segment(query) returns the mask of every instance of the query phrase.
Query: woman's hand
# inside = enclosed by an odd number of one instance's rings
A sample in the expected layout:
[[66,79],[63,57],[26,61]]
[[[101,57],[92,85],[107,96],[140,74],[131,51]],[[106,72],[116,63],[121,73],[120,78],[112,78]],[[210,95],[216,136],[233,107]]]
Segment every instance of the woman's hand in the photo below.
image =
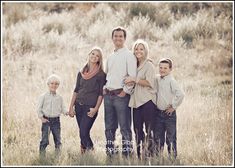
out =
[[74,108],[70,108],[68,114],[70,117],[74,117],[75,113],[73,109]]
[[93,118],[95,114],[96,114],[98,110],[94,108],[90,108],[90,111],[86,114],[90,117]]
[[128,77],[125,78],[124,83],[127,84],[131,83],[135,83],[136,79],[133,77],[128,76]]

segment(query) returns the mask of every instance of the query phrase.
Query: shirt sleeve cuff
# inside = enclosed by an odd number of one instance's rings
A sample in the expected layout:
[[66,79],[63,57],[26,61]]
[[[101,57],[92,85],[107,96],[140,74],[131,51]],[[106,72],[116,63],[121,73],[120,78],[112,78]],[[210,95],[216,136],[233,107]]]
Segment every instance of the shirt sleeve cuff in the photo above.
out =
[[133,87],[128,88],[125,86],[124,85],[123,90],[124,92],[130,95],[133,93],[134,89]]
[[67,112],[64,108],[63,113],[65,116]]
[[172,108],[176,110],[177,109],[176,105],[172,105]]
[[41,114],[38,114],[38,117],[41,118],[43,117],[43,114],[39,113]]

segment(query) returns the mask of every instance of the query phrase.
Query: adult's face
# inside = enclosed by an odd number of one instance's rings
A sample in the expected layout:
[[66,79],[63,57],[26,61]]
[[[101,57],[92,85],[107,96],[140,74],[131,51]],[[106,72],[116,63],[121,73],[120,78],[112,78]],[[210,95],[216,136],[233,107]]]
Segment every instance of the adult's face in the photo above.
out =
[[116,48],[122,48],[124,45],[125,40],[124,33],[123,31],[114,31],[112,39],[114,44]]
[[134,54],[138,60],[144,60],[146,57],[146,52],[143,44],[139,44],[135,47],[134,52]]
[[90,63],[97,64],[100,60],[101,56],[99,51],[95,50],[91,51],[91,53],[89,55],[89,59]]

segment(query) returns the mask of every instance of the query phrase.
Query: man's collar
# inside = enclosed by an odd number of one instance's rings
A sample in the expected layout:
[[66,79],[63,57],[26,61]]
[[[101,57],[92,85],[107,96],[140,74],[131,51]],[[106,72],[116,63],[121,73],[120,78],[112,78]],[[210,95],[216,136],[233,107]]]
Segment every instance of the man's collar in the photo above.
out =
[[160,79],[164,79],[164,80],[170,77],[172,75],[170,74],[167,75],[162,77],[161,75],[160,78]]
[[122,48],[114,49],[114,52],[118,52],[124,49],[125,47],[124,45]]

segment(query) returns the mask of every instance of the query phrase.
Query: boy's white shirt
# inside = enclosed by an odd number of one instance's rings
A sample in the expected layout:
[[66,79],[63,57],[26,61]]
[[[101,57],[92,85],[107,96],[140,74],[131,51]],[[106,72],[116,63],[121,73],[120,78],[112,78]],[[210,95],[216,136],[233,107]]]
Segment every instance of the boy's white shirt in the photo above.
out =
[[157,75],[157,107],[161,110],[165,110],[170,106],[176,110],[178,106],[182,103],[184,96],[185,95],[183,91],[179,86],[177,82],[171,74],[170,74],[161,79],[160,75]]
[[64,105],[63,98],[58,94],[53,94],[48,91],[49,92],[47,92],[43,94],[39,97],[39,100],[37,108],[38,117],[40,118],[44,115],[48,117],[59,117],[61,113],[62,114],[66,114],[67,112]]

